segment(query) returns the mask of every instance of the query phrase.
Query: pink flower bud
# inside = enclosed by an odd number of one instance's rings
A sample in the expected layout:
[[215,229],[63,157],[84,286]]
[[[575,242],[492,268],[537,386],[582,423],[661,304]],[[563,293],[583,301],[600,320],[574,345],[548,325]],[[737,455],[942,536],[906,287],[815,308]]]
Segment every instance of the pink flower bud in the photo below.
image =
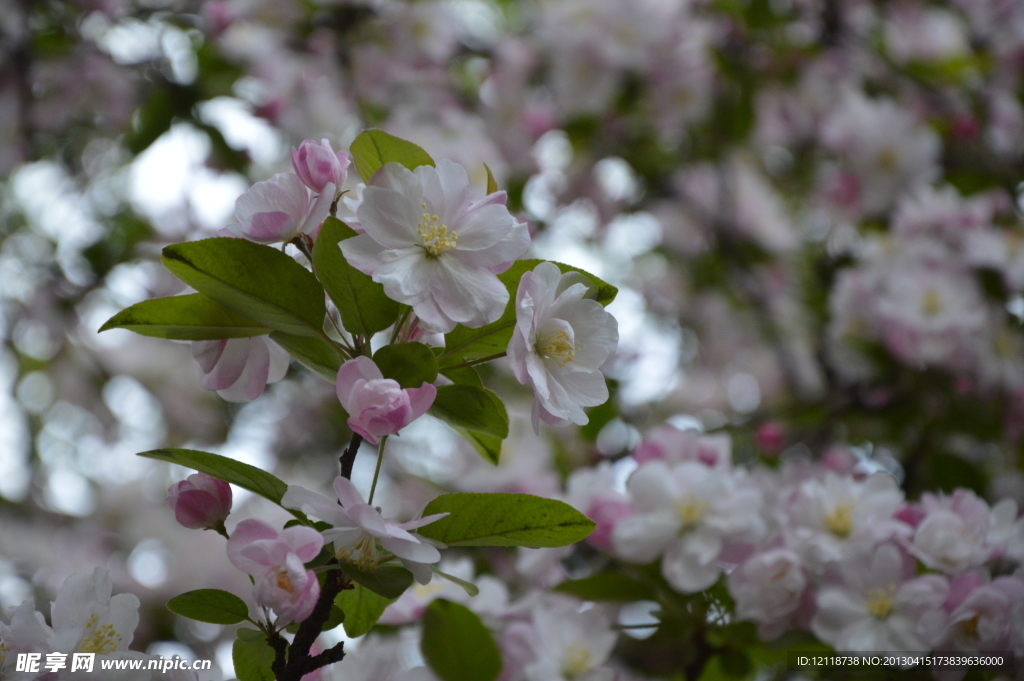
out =
[[779,452],[785,443],[785,432],[779,424],[772,421],[763,423],[759,426],[756,432],[756,440],[759,448],[766,454],[775,454]]
[[185,527],[192,529],[207,529],[222,526],[232,506],[232,494],[229,484],[203,473],[197,473],[170,487],[165,502],[175,513],[176,520]]
[[313,140],[305,140],[298,149],[292,149],[292,161],[295,172],[304,184],[315,192],[322,193],[328,184],[333,184],[335,188],[340,188],[347,178],[347,168],[350,161],[348,152],[343,150],[334,153],[327,139],[323,139],[319,147]]
[[425,382],[418,389],[402,389],[394,379],[385,379],[379,369],[369,357],[361,356],[345,363],[338,372],[336,386],[337,395],[342,405],[349,414],[348,425],[372,444],[377,444],[380,437],[394,434],[425,413],[436,397],[436,387]]

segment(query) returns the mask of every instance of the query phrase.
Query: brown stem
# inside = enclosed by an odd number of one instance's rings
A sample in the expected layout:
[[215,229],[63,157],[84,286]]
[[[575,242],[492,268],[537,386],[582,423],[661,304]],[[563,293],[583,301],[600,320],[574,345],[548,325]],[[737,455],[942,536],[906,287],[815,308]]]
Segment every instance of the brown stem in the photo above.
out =
[[340,458],[341,472],[341,476],[347,479],[351,479],[352,471],[357,452],[364,438],[357,433],[353,433],[352,439],[347,449]]

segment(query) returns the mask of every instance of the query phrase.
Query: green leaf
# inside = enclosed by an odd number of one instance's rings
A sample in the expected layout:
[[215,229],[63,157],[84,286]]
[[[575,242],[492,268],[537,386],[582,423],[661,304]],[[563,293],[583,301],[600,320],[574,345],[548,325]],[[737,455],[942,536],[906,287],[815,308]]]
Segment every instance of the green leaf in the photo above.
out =
[[276,681],[276,675],[272,672],[272,667],[276,653],[266,640],[265,635],[258,631],[250,629],[239,629],[232,650],[232,659],[235,670],[235,675],[239,681]]
[[233,459],[216,454],[194,450],[171,448],[165,448],[139,453],[138,456],[164,461],[188,467],[255,493],[279,505],[283,496],[287,490],[287,484],[266,471]]
[[454,430],[460,434],[483,458],[495,465],[497,465],[500,461],[503,439],[475,431],[469,430],[465,428],[455,427]]
[[419,529],[421,536],[443,542],[450,546],[505,546],[556,547],[568,545],[586,538],[596,527],[591,520],[564,502],[523,494],[452,493],[439,496],[426,505],[423,515],[448,512],[449,515]]
[[249,619],[248,608],[244,601],[234,594],[218,589],[200,589],[181,594],[171,599],[167,604],[168,609],[177,614],[187,618],[203,622],[226,625],[235,624]]
[[398,565],[388,564],[382,565],[372,570],[363,570],[355,564],[347,561],[340,561],[341,570],[350,580],[387,599],[394,599],[400,596],[412,583],[414,578],[411,572],[405,568]]
[[346,356],[336,345],[325,337],[296,336],[279,332],[272,332],[269,337],[280,345],[292,356],[305,366],[333,384],[336,379],[337,373]]
[[444,599],[435,599],[424,612],[421,651],[429,666],[444,681],[493,681],[499,674],[502,664],[501,654],[491,633],[477,615],[464,606]]
[[626,601],[657,600],[656,592],[651,586],[635,580],[621,573],[609,572],[595,574],[585,578],[563,582],[554,588],[556,592],[568,594],[589,601]]
[[181,280],[220,303],[252,320],[277,331],[298,336],[324,337],[322,327],[326,312],[324,294],[319,282],[311,273],[287,255],[271,247],[236,238],[213,238],[168,246],[163,251],[163,261],[166,267]]
[[399,312],[399,304],[387,297],[381,284],[373,282],[370,276],[361,272],[350,265],[339,248],[340,242],[358,234],[338,218],[329,217],[324,222],[318,235],[312,254],[315,274],[338,309],[345,329],[351,333],[371,335],[392,325],[397,319]]
[[391,598],[386,598],[357,583],[354,588],[342,591],[336,598],[335,602],[336,606],[345,612],[344,628],[347,635],[352,638],[360,636],[368,632],[376,623],[388,605],[395,600]]
[[481,389],[483,385],[477,370],[472,366],[465,366],[457,368],[450,367],[440,372],[456,384],[473,386]]
[[421,147],[377,129],[369,129],[357,136],[350,148],[355,168],[364,182],[368,183],[375,172],[388,162],[398,162],[410,170],[424,165],[435,166],[434,161]]
[[[498,276],[509,292],[509,301],[503,314],[496,322],[474,329],[459,325],[445,336],[445,351],[437,358],[442,373],[449,366],[458,364],[468,359],[476,359],[506,352],[516,321],[515,300],[520,280],[524,273],[532,270],[544,261],[535,259],[517,261],[505,272]],[[605,307],[617,296],[617,288],[578,268],[555,262],[562,273],[577,272],[587,277],[593,284],[589,294]]]
[[193,294],[148,300],[131,306],[117,313],[100,328],[100,332],[115,328],[124,328],[144,336],[190,341],[241,338],[268,334],[270,329],[255,323],[202,294]]
[[373,359],[385,378],[395,379],[403,389],[418,388],[425,382],[432,383],[436,380],[438,372],[437,363],[434,354],[428,346],[422,343],[412,342],[388,345],[381,348],[373,355]]
[[494,177],[488,165],[484,163],[485,171],[486,169],[487,181],[486,192],[488,195],[494,193],[498,191],[498,187]]
[[452,385],[437,387],[437,396],[430,410],[431,414],[454,427],[467,429],[502,439],[508,436],[508,415],[501,400],[491,391],[468,385]]

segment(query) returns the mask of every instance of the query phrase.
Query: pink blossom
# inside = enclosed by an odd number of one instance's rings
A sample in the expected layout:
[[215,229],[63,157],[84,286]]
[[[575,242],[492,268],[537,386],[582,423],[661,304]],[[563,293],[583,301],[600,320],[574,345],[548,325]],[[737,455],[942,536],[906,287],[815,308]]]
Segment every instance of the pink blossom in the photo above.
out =
[[931,568],[955,574],[984,563],[992,552],[987,542],[990,519],[990,509],[986,503],[969,490],[959,489],[950,496],[927,494],[922,495],[921,508],[925,515],[916,529],[911,549],[915,556]]
[[191,346],[193,359],[198,363],[201,374],[201,386],[209,390],[215,390],[223,399],[234,402],[251,401],[261,396],[267,384],[276,382],[284,377],[289,365],[289,354],[267,337],[258,337],[202,341],[193,341]]
[[350,160],[347,150],[341,150],[335,153],[327,139],[322,139],[320,146],[311,140],[305,140],[298,149],[292,149],[291,156],[293,168],[298,177],[308,188],[317,193],[329,193],[333,196],[333,192],[326,192],[325,188],[329,185],[333,185],[335,189],[339,189],[347,178],[347,170]]
[[363,355],[347,362],[339,369],[336,385],[337,396],[345,410],[349,413],[348,426],[372,444],[377,444],[381,437],[396,433],[424,414],[436,398],[436,387],[425,382],[418,388],[402,389],[394,379],[385,379],[373,360]]
[[798,555],[790,549],[778,548],[755,554],[728,576],[728,587],[736,602],[736,616],[740,619],[758,621],[761,636],[767,639],[777,638],[792,624],[806,598],[809,584],[809,575]]
[[288,241],[301,234],[309,234],[319,226],[328,215],[335,193],[335,186],[328,183],[318,197],[313,197],[308,189],[295,174],[277,174],[269,180],[256,183],[236,200],[234,217],[236,221],[227,225],[226,230],[236,236],[264,244]]
[[321,591],[315,573],[305,569],[304,564],[318,555],[324,543],[323,537],[314,529],[303,526],[290,527],[278,532],[268,524],[254,519],[247,519],[239,523],[227,543],[228,558],[235,567],[255,577],[254,594],[257,602],[274,610],[278,617],[277,625],[304,620],[312,612]]
[[222,526],[232,506],[232,493],[229,484],[204,473],[196,473],[169,488],[165,502],[175,513],[176,520],[183,526],[193,529],[208,529]]
[[[950,612],[948,628],[940,648],[964,651],[987,651],[1008,650],[1010,646],[1013,607],[1024,599],[1024,581],[1016,577],[1000,577],[987,584],[978,584],[963,597]],[[958,590],[958,582],[969,581],[973,583],[978,579],[961,578],[951,583],[951,591]],[[969,573],[974,577],[978,573]]]
[[927,651],[936,644],[944,629],[946,619],[942,606],[948,597],[949,585],[945,578],[932,574],[915,577],[913,561],[892,543],[886,543],[871,551],[851,555],[839,566],[842,582],[821,589],[818,596],[818,611],[811,623],[811,629],[817,637],[837,650],[870,652],[879,651]]

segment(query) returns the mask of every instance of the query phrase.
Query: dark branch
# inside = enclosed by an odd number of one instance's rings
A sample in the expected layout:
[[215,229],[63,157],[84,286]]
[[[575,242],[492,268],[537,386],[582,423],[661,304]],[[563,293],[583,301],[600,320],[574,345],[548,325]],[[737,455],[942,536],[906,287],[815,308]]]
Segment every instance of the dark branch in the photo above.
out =
[[352,472],[356,455],[363,439],[363,437],[357,433],[353,433],[352,439],[347,449],[340,458],[341,470],[341,476],[347,479],[351,479]]

